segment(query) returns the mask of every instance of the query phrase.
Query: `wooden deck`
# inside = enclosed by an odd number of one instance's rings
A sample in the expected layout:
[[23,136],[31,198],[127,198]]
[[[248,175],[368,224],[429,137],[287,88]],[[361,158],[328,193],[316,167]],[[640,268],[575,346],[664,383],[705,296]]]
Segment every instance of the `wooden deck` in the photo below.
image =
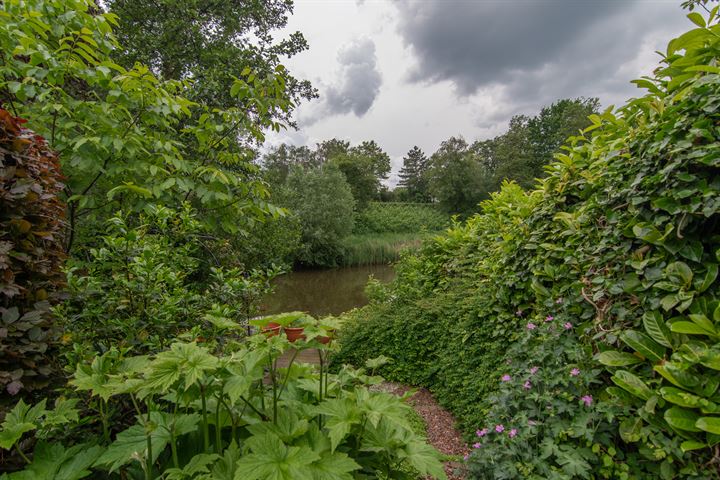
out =
[[[295,363],[306,363],[315,365],[319,365],[320,361],[319,356],[319,351],[316,349],[307,349],[299,352],[295,358]],[[286,368],[289,364],[292,357],[294,353],[294,349],[290,349],[278,359],[276,363],[277,367]]]

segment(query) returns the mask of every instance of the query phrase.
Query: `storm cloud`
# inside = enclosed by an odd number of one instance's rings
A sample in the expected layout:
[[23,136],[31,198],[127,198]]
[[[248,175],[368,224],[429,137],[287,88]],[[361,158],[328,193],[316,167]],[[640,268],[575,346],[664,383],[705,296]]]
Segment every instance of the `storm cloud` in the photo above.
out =
[[364,38],[355,40],[341,48],[338,52],[337,57],[338,70],[334,81],[328,85],[320,85],[320,92],[321,103],[311,115],[303,119],[303,124],[308,125],[328,116],[352,113],[358,117],[365,115],[372,106],[379,93],[382,82],[382,77],[378,69],[375,48],[375,43],[370,39]]
[[668,31],[674,32],[686,22],[676,1],[650,3],[637,0],[540,0],[504,1],[406,0],[398,4],[399,14],[398,31],[415,56],[416,64],[406,75],[411,82],[434,83],[451,80],[460,96],[470,96],[480,91],[499,87],[509,108],[520,111],[532,105],[543,104],[568,96],[598,96],[617,101],[620,96],[633,93],[622,66],[635,60],[640,45],[653,35],[666,37]]

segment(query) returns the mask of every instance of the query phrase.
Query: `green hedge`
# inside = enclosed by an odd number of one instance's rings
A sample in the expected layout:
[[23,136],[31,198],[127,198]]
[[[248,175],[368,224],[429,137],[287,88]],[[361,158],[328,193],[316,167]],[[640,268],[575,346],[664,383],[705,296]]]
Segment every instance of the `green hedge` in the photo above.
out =
[[[714,66],[720,54],[720,28],[712,14],[708,21],[691,14],[698,27],[672,41],[656,78],[637,81],[649,93],[616,111],[591,116],[592,125],[568,143],[536,190],[526,193],[509,183],[483,205],[482,213],[429,242],[399,263],[397,280],[390,286],[371,285],[372,304],[349,315],[336,362],[356,362],[381,354],[395,359],[382,372],[392,379],[429,387],[441,403],[452,410],[466,433],[494,426],[517,425],[513,435],[490,431],[469,459],[474,478],[713,478],[707,463],[720,441],[719,393],[720,323],[717,274],[720,255],[720,68]],[[527,370],[535,362],[543,376]]]
[[384,203],[380,202],[372,202],[355,218],[354,234],[392,233],[417,233],[423,231],[435,231],[442,230],[450,224],[450,219],[432,204],[391,202]]

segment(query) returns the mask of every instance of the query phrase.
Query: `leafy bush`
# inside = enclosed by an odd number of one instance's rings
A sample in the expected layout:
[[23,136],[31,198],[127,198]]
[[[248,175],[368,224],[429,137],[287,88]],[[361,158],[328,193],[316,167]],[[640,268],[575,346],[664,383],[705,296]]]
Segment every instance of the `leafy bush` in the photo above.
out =
[[350,187],[343,174],[336,168],[330,165],[309,169],[294,168],[289,174],[286,182],[287,192],[285,199],[287,206],[298,219],[301,227],[301,246],[296,255],[296,260],[303,265],[314,266],[336,266],[342,255],[341,239],[351,233],[354,222],[354,207],[355,203]]
[[15,395],[23,389],[30,390],[47,383],[52,370],[51,349],[57,335],[50,313],[50,306],[65,283],[62,267],[65,256],[63,246],[66,231],[65,206],[58,197],[64,187],[57,155],[49,149],[44,139],[20,125],[25,122],[0,109],[0,360],[0,386],[11,395]]
[[239,323],[247,327],[247,321],[257,314],[255,307],[260,297],[270,290],[269,280],[279,273],[276,269],[245,271],[235,268],[209,268],[199,261],[201,225],[188,205],[179,212],[163,207],[152,206],[133,220],[141,226],[133,228],[126,215],[119,214],[108,221],[106,234],[102,238],[102,244],[87,251],[87,260],[70,260],[68,271],[69,299],[55,310],[65,330],[64,344],[72,344],[74,351],[68,352],[72,364],[78,362],[76,355],[84,355],[85,348],[93,354],[107,351],[112,347],[133,349],[135,353],[147,353],[165,348],[171,339],[183,333],[204,337],[217,335],[221,331],[232,332]]
[[[44,440],[37,443],[32,460],[25,470],[2,477],[7,479],[32,478],[39,480],[62,478],[78,479],[98,474],[108,478],[155,478],[158,473],[170,479],[306,479],[331,478],[340,480],[357,478],[410,479],[422,474],[445,479],[439,454],[413,431],[409,418],[411,408],[396,396],[367,389],[382,380],[346,366],[336,376],[293,361],[298,350],[317,347],[324,356],[332,346],[316,340],[328,334],[325,326],[307,318],[305,325],[306,339],[291,344],[284,335],[256,334],[243,343],[229,346],[225,355],[213,355],[211,348],[191,343],[174,342],[168,349],[153,356],[129,357],[114,349],[77,368],[71,383],[78,392],[87,392],[100,406],[98,414],[82,418],[81,423],[100,422],[104,426],[102,435],[85,443],[69,446],[48,442],[52,426],[63,423],[68,429],[78,425],[79,414],[67,400],[49,412],[43,402],[31,408],[20,402],[4,420],[0,434],[0,448],[18,448],[18,441],[29,432],[39,429]],[[113,428],[107,420],[107,407],[130,399],[135,410],[128,422]],[[276,361],[293,348],[288,367],[281,368]]]
[[[716,478],[717,472],[712,460],[720,438],[716,433],[717,375],[716,369],[718,266],[720,202],[717,104],[720,98],[720,70],[715,64],[720,53],[716,7],[706,20],[695,12],[689,17],[698,27],[672,41],[655,78],[635,81],[649,92],[618,110],[590,116],[591,125],[579,136],[570,138],[536,191],[524,193],[516,186],[506,185],[482,206],[484,212],[432,241],[400,263],[398,279],[389,288],[374,287],[375,303],[351,315],[338,359],[358,361],[381,353],[396,359],[382,370],[392,378],[428,386],[458,417],[468,436],[497,420],[522,426],[525,419],[542,420],[542,427],[525,433],[517,426],[517,446],[505,435],[493,440],[485,454],[480,447],[469,458],[471,472],[481,478],[501,478],[513,469],[530,478],[610,477],[615,478]],[[557,307],[556,300],[562,299],[563,315],[579,334],[578,343],[559,341],[543,330],[536,340],[526,344],[528,319],[540,319]],[[527,394],[523,382],[498,382],[503,375],[528,375],[513,357],[530,361],[549,374],[537,393]],[[566,383],[565,362],[575,362],[585,375]],[[535,414],[548,392],[553,414]],[[614,366],[612,378],[601,370],[601,362]],[[498,464],[490,469],[487,464],[496,453]],[[577,398],[593,396],[589,406]]]
[[354,234],[391,233],[417,233],[423,231],[438,231],[448,226],[449,218],[432,205],[419,203],[399,203],[371,202],[367,208],[357,215],[353,232]]

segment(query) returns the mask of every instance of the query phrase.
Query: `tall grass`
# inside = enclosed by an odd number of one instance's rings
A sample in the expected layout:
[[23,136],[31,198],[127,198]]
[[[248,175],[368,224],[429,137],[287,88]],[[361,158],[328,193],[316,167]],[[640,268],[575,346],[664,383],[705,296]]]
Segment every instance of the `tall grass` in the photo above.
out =
[[420,203],[386,203],[374,202],[356,216],[353,233],[358,235],[369,234],[402,233],[410,233],[415,234],[424,230],[431,231],[437,231],[449,226],[450,220],[447,215],[439,211],[436,205]]
[[384,264],[399,260],[402,251],[409,248],[416,248],[421,244],[422,240],[431,236],[433,232],[422,231],[414,233],[373,233],[352,235],[342,239],[342,246],[344,254],[341,260],[342,266]]

